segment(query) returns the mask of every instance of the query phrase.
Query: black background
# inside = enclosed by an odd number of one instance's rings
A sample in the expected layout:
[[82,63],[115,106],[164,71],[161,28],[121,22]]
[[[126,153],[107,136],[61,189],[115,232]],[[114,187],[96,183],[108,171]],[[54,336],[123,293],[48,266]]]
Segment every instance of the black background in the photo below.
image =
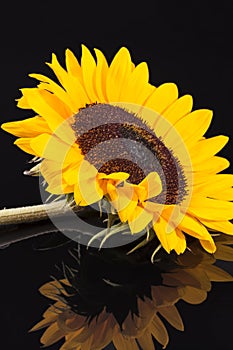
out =
[[[33,72],[48,74],[50,69],[43,63],[50,61],[52,52],[56,53],[62,63],[65,49],[69,48],[80,57],[82,43],[92,50],[95,46],[104,52],[109,61],[122,45],[130,50],[134,62],[147,61],[150,69],[150,82],[156,85],[166,82],[175,82],[178,86],[181,95],[188,93],[194,97],[194,108],[208,108],[214,110],[214,119],[207,134],[211,136],[222,134],[232,137],[232,99],[233,57],[232,48],[233,20],[233,6],[231,1],[214,3],[208,2],[160,2],[160,1],[132,3],[123,2],[95,3],[73,1],[57,2],[29,2],[22,1],[14,4],[6,3],[1,11],[0,29],[1,65],[0,123],[20,119],[31,114],[27,111],[17,109],[15,99],[20,97],[19,88],[32,86],[36,83],[26,75]],[[0,348],[6,350],[20,349],[29,350],[40,350],[40,332],[28,334],[28,330],[35,322],[39,321],[42,313],[48,305],[48,301],[37,292],[39,286],[48,280],[54,271],[54,265],[62,260],[66,253],[62,248],[47,252],[36,251],[37,239],[31,239],[0,250],[1,285],[0,290],[0,333]],[[171,338],[167,349],[232,349],[233,283],[216,283],[204,304],[196,306],[180,303],[179,308],[185,324],[185,332],[174,331],[169,328]],[[41,202],[37,179],[23,176],[23,171],[29,168],[27,161],[32,158],[13,145],[14,137],[0,130],[0,188],[1,208],[37,204]],[[232,139],[221,153],[232,162]],[[59,349],[59,343],[49,348],[54,350]],[[233,270],[232,265],[228,264],[229,270]],[[228,171],[232,172],[232,166]]]

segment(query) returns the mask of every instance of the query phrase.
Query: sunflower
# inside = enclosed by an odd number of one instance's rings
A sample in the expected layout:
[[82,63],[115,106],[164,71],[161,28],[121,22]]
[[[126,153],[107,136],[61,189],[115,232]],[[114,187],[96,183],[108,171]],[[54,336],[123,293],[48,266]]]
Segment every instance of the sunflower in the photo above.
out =
[[4,123],[1,128],[18,137],[15,144],[24,151],[34,156],[40,162],[28,173],[33,175],[38,172],[46,180],[48,193],[56,195],[71,195],[78,206],[88,206],[106,200],[111,206],[111,212],[115,212],[121,222],[128,225],[132,234],[147,231],[157,236],[163,248],[169,253],[174,250],[178,254],[183,253],[187,246],[187,237],[192,236],[199,240],[203,248],[210,253],[215,252],[216,246],[211,232],[218,231],[228,234],[233,234],[233,225],[230,221],[233,217],[233,174],[220,173],[230,165],[227,159],[216,155],[228,141],[228,136],[219,135],[208,138],[204,136],[212,120],[212,111],[207,109],[192,110],[193,101],[190,95],[178,96],[178,89],[175,83],[165,83],[157,87],[149,83],[148,65],[144,61],[136,65],[132,62],[129,51],[124,47],[120,48],[109,65],[100,49],[94,49],[95,56],[83,45],[80,63],[70,49],[66,50],[65,56],[66,69],[61,66],[55,54],[48,65],[55,75],[53,80],[41,74],[30,74],[31,77],[39,81],[38,87],[21,89],[22,97],[18,99],[18,107],[33,110],[35,114],[25,120]]
[[233,257],[231,245],[233,241],[231,237],[222,234],[218,236],[216,257],[204,251],[197,240],[191,239],[190,250],[186,250],[183,255],[171,254],[160,251],[156,264],[149,262],[147,256],[149,254],[148,245],[127,256],[124,251],[126,248],[103,249],[101,253],[96,249],[86,250],[85,246],[76,247],[70,251],[75,259],[75,264],[69,265],[63,264],[62,272],[63,277],[46,283],[40,287],[41,294],[55,301],[43,314],[43,319],[29,331],[36,331],[46,328],[41,337],[41,343],[45,346],[49,346],[63,339],[64,343],[59,350],[80,350],[89,349],[102,350],[112,342],[116,350],[129,349],[154,350],[157,342],[165,348],[170,340],[166,326],[169,324],[181,332],[185,328],[177,304],[180,299],[191,304],[199,304],[205,300],[213,282],[233,281],[230,275],[215,264],[217,259],[233,261]]

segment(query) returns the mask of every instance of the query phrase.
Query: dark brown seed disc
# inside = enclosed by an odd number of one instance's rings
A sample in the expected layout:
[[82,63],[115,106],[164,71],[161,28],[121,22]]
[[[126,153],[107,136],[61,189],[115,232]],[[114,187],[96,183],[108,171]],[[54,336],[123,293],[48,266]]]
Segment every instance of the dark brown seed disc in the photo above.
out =
[[125,172],[130,174],[128,181],[134,184],[139,184],[149,173],[154,172],[158,173],[162,182],[162,191],[160,195],[154,198],[154,201],[167,204],[174,204],[180,202],[186,194],[186,180],[181,166],[179,160],[174,157],[171,150],[167,148],[162,140],[156,136],[153,130],[149,128],[145,122],[134,114],[120,107],[107,104],[94,104],[82,109],[75,115],[75,120],[73,127],[76,134],[78,144],[86,160],[96,167],[98,171],[108,174],[116,172]]

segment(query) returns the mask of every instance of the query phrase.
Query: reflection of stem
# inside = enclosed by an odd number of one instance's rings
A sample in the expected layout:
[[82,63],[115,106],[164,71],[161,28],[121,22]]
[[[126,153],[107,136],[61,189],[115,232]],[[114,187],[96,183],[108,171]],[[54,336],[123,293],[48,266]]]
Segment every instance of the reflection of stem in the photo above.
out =
[[18,224],[23,223],[36,222],[60,215],[70,211],[70,206],[66,204],[65,200],[60,200],[60,201],[37,205],[22,207],[17,208],[5,209],[0,210],[0,225]]

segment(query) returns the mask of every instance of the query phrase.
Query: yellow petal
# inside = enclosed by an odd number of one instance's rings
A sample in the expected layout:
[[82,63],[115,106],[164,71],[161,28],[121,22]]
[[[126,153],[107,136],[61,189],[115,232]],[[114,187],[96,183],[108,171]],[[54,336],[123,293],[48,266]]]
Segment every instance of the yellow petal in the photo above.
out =
[[147,64],[144,62],[140,62],[142,63],[138,64],[131,74],[129,75],[128,80],[122,87],[119,98],[119,101],[126,102],[135,103],[139,105],[143,105],[145,102],[150,96],[155,89],[155,87],[150,84],[149,83],[149,73]]
[[219,189],[210,195],[209,196],[209,197],[222,200],[227,201],[233,201],[233,188],[226,188],[222,190],[219,190]]
[[[172,218],[167,217],[167,219],[172,227],[176,228],[176,225],[178,225],[178,229],[183,231],[188,234],[202,241],[201,244],[205,245],[208,252],[211,250],[212,253],[215,249],[215,245],[211,236],[208,231],[196,218],[191,216],[186,213],[185,215],[181,216],[181,219],[177,222],[173,222]],[[173,249],[174,249],[178,252],[179,246],[181,250],[182,249],[181,247],[185,248],[184,247],[183,237],[181,236],[181,232],[179,231],[176,236],[180,238],[180,244],[182,245],[175,245],[175,241],[172,242],[173,235],[166,235],[167,239],[170,239],[169,245],[167,242],[167,247],[172,244]],[[155,227],[156,229],[156,224]]]
[[61,164],[52,160],[50,160],[44,159],[41,164],[40,169],[42,175],[46,182],[47,182],[48,186],[46,189],[49,193],[56,194],[61,194],[70,193],[74,192],[74,187],[72,183],[71,185],[65,181],[64,176],[64,171],[61,166]]
[[111,196],[111,203],[113,206],[118,212],[118,214],[122,222],[126,222],[131,214],[133,213],[137,205],[138,201],[137,197],[135,193],[134,188],[131,184],[127,183],[123,184],[125,185],[116,188],[115,191],[114,196],[115,197]]
[[[173,83],[164,83],[158,87],[148,99],[145,104],[146,108],[150,108],[158,113],[161,113],[165,111],[178,97],[178,91],[177,86]],[[147,120],[150,125],[156,130],[156,125],[153,120],[154,116],[152,116],[152,120]]]
[[32,89],[36,90],[38,88],[24,88],[20,89],[20,90],[22,94],[22,96],[18,99],[16,99],[17,103],[17,107],[24,109],[29,109],[31,108],[28,102],[27,97],[27,91]]
[[[97,202],[102,199],[103,195],[103,191],[102,190],[97,182],[94,182],[94,179],[87,179],[90,181],[83,182],[82,187],[82,191],[80,188],[77,184],[75,184],[74,191],[74,198],[77,205],[84,206],[90,205]],[[84,186],[88,186],[85,188],[88,189],[84,192],[83,190]]]
[[218,232],[229,234],[233,235],[233,223],[232,223],[229,221],[213,221],[202,219],[200,219],[201,223],[211,229],[216,230]]
[[65,53],[66,61],[66,66],[68,74],[72,75],[80,80],[82,80],[82,72],[81,67],[77,59],[73,53],[70,49],[66,49]]
[[181,222],[179,223],[178,227],[183,231],[198,239],[209,240],[211,241],[212,239],[208,231],[196,218],[191,216],[186,213],[183,218]]
[[[125,207],[124,205],[119,203],[118,200],[120,195],[122,196],[119,191],[118,185],[120,184],[127,179],[128,179],[129,175],[128,173],[119,172],[108,174],[100,173],[97,174],[97,178],[105,196],[106,193],[109,197],[111,201],[112,205],[116,207],[116,209],[120,210],[120,209]],[[128,198],[128,202],[130,201]],[[123,196],[124,198],[124,193]]]
[[[212,181],[217,189],[223,189],[228,187],[232,187],[233,185],[233,174],[218,174],[211,177],[210,176],[211,184],[212,186]],[[209,183],[210,189],[211,187]]]
[[53,52],[52,57],[52,62],[47,64],[53,71],[60,82],[65,88],[67,76],[67,72],[65,70],[59,63],[56,55]]
[[202,163],[193,164],[193,171],[196,172],[197,172],[197,177],[199,176],[198,172],[207,172],[208,174],[213,173],[218,173],[224,170],[229,167],[230,163],[228,160],[222,157],[216,156],[214,156],[212,157],[206,161],[200,162]]
[[31,143],[30,145],[32,139],[30,138],[21,138],[17,139],[14,143],[16,145],[25,152],[33,155],[37,156],[37,155],[33,149],[32,150]]
[[46,120],[47,123],[51,130],[56,130],[58,126],[64,122],[64,119],[62,115],[57,111],[57,107],[53,102],[53,100],[55,96],[50,93],[49,92],[37,89],[27,89],[26,96],[29,104],[31,108],[32,109]]
[[[177,228],[175,229],[172,228],[167,220],[160,216],[157,221],[153,223],[153,227],[156,234],[161,244],[165,250],[169,253],[170,253],[170,251],[174,249],[177,253],[178,254],[183,253],[186,247],[186,241],[184,235]],[[178,232],[175,231],[177,230]]]
[[31,138],[36,136],[42,133],[48,133],[51,131],[50,130],[47,123],[42,117],[36,116],[35,117],[26,119],[21,121],[9,122],[2,124],[1,127],[4,130],[16,136],[25,138],[27,137]]
[[103,191],[97,179],[97,171],[95,167],[93,166],[88,162],[84,160],[80,165],[78,172],[78,175],[77,182],[75,185],[74,195],[75,201],[77,205],[84,206],[92,204],[99,201],[103,196]]
[[96,71],[95,76],[96,92],[100,101],[102,102],[106,102],[107,101],[106,86],[106,80],[108,69],[108,64],[105,57],[101,51],[97,49],[94,49],[96,55],[97,61]]
[[46,134],[42,134],[34,138],[32,138],[30,144],[36,155],[43,158],[54,160],[61,163],[63,162],[70,147],[70,146],[53,135]]
[[74,104],[70,97],[65,90],[51,79],[43,75],[39,74],[29,74],[29,76],[38,80],[42,82],[38,85],[38,89],[47,90],[54,94],[61,102],[57,103],[59,104],[59,108],[64,118],[67,118],[72,115],[72,114],[77,112],[76,107],[77,109],[76,104]]
[[51,93],[47,83],[43,83],[38,84],[38,88],[37,91],[39,91],[43,97],[46,103],[60,115],[63,119],[67,119],[71,117],[76,110],[75,107],[72,107],[72,103],[70,102],[65,98],[62,101],[58,96],[60,95],[58,95],[53,92]]
[[89,98],[92,103],[97,102],[98,102],[98,98],[95,90],[94,81],[95,72],[96,68],[96,64],[94,59],[90,52],[85,45],[82,45],[82,51],[81,64],[83,79],[84,84],[86,92]]
[[190,203],[188,211],[198,217],[201,218],[208,220],[214,221],[218,220],[222,221],[225,220],[229,220],[233,218],[233,202],[230,202],[221,200],[213,199],[195,195],[192,199]]
[[78,164],[73,164],[72,166],[68,166],[68,167],[62,170],[62,175],[64,179],[64,180],[67,184],[71,186],[76,184],[78,180],[78,171],[79,167]]
[[98,173],[98,179],[110,179],[118,181],[124,181],[128,179],[130,175],[128,173],[120,172],[117,172],[109,174],[102,173]]
[[77,144],[73,144],[71,147],[69,144],[69,147],[66,146],[67,152],[65,157],[64,160],[62,159],[64,166],[69,165],[71,165],[70,166],[79,164],[83,159],[83,156],[80,149]]
[[174,250],[178,253],[176,254],[180,254],[184,253],[184,252],[186,248],[186,240],[185,236],[182,232],[182,231],[177,228],[176,227],[175,233],[176,231],[177,241],[177,242],[174,248]]
[[74,186],[71,186],[65,183],[60,179],[59,175],[57,175],[50,181],[48,186],[46,187],[46,191],[50,193],[51,194],[56,195],[60,195],[69,194],[74,192]]
[[136,206],[134,211],[128,214],[128,222],[130,229],[132,233],[137,233],[142,231],[146,229],[149,224],[152,220],[154,215],[150,212],[146,210],[146,209],[139,206]]
[[189,113],[191,112],[193,104],[193,100],[191,95],[185,95],[183,96],[177,100],[171,105],[166,110],[163,114],[163,118],[164,117],[173,125],[175,124],[181,119]]
[[[201,195],[213,198],[221,199],[226,200],[225,195],[228,195],[227,194],[227,192],[231,190],[233,185],[233,175],[231,174],[217,174],[219,175],[208,176],[207,181],[202,183],[197,186],[194,186],[194,194],[195,192]],[[233,196],[232,198],[228,198],[232,200],[233,200]],[[226,192],[226,194],[225,194],[224,189]]]
[[61,182],[59,177],[58,176],[54,178],[52,182],[51,181],[47,187],[46,186],[46,191],[50,193],[50,194],[59,195],[69,194],[74,192],[74,186],[67,185],[66,183]]
[[140,196],[138,196],[140,201],[142,202],[146,200],[154,197],[160,194],[162,190],[162,183],[160,177],[157,172],[151,172],[141,181],[138,187],[138,188],[140,192],[140,187],[144,187],[145,188],[145,192]]
[[79,79],[67,73],[60,65],[57,59],[56,55],[52,54],[52,61],[51,63],[47,63],[48,65],[54,72],[65,89],[72,100],[76,105],[76,109],[78,112],[79,108],[84,107],[87,103],[91,103],[94,101],[91,101],[88,97],[82,84]]
[[201,140],[198,142],[191,148],[189,150],[192,161],[193,162],[191,163],[195,165],[207,160],[212,157],[217,153],[225,146],[229,139],[229,137],[221,135],[220,135],[209,138]]
[[191,145],[200,140],[205,133],[208,129],[210,125],[212,118],[213,113],[209,110],[201,109],[192,112],[183,118],[178,121],[175,125],[176,130],[179,132],[183,140],[186,144]]
[[112,61],[108,71],[107,79],[106,84],[106,90],[109,103],[110,102],[118,102],[120,98],[121,89],[127,82],[131,72],[131,59],[129,51],[124,47],[122,47],[116,54]]
[[215,252],[216,250],[216,246],[213,239],[212,238],[208,240],[200,240],[200,242],[202,246],[207,252],[211,254]]

